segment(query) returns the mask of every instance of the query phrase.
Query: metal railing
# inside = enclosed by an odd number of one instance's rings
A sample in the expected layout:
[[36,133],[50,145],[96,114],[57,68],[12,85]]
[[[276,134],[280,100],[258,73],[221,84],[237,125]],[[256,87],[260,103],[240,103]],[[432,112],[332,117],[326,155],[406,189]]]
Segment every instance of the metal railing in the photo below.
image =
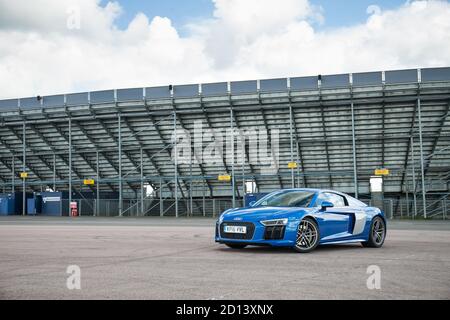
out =
[[[145,198],[144,200],[138,199],[123,199],[123,216],[139,217],[140,216],[149,216],[176,217],[175,206],[175,199],[171,198]],[[226,210],[232,208],[232,199],[193,198],[191,206],[190,199],[178,199],[178,216],[191,217],[216,217]],[[78,207],[78,212],[80,216],[104,216],[108,217],[119,216],[119,199],[76,199]],[[236,207],[243,207],[243,201],[236,198],[235,203]]]
[[[169,198],[148,197],[143,200],[139,199],[123,199],[123,216],[137,217],[142,216],[149,216],[172,217],[176,217],[175,204],[175,199]],[[216,217],[224,211],[233,207],[231,198],[193,198],[191,203],[190,199],[178,199],[178,216],[183,217]],[[403,199],[385,199],[380,202],[374,203],[369,199],[360,199],[367,204],[376,206],[383,210],[387,218],[392,219],[423,219],[423,203],[418,198],[415,203],[412,199]],[[76,201],[78,205],[78,211],[80,216],[106,216],[108,217],[119,216],[119,199],[79,199],[72,201]],[[450,215],[450,196],[446,195],[440,198],[427,199],[427,219],[448,219]],[[235,199],[235,207],[243,207],[243,199]]]
[[[379,207],[389,219],[424,219],[424,207],[423,202],[420,198],[415,200],[402,198],[400,199],[384,199],[375,203],[368,199],[359,199],[369,205]],[[448,219],[450,211],[450,199],[449,195],[444,195],[443,197],[437,198],[427,199],[426,205],[427,219],[442,219],[444,220]]]

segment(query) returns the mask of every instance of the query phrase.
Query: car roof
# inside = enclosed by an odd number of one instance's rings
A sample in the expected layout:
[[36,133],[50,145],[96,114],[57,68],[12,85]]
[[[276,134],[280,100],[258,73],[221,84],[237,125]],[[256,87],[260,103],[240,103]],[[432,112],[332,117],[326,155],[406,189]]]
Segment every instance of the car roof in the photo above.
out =
[[330,192],[339,194],[345,196],[350,196],[346,194],[335,190],[327,189],[308,188],[290,188],[288,189],[282,189],[282,191],[308,191],[317,193],[322,192]]

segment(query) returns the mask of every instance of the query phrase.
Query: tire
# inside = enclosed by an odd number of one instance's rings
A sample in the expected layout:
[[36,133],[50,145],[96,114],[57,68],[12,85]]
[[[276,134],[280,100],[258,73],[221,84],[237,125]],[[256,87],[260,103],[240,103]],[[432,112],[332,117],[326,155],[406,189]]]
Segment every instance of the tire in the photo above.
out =
[[313,219],[306,217],[300,221],[297,232],[297,237],[295,245],[294,250],[300,253],[307,253],[312,251],[318,246],[320,239],[320,232],[319,228],[317,224]]
[[227,246],[233,249],[242,249],[246,247],[247,246],[246,244],[230,243],[226,243],[226,247]]
[[386,226],[385,221],[379,216],[377,216],[373,218],[370,229],[369,233],[369,237],[368,241],[364,242],[362,242],[362,246],[364,247],[375,248],[381,248],[385,240],[386,234]]

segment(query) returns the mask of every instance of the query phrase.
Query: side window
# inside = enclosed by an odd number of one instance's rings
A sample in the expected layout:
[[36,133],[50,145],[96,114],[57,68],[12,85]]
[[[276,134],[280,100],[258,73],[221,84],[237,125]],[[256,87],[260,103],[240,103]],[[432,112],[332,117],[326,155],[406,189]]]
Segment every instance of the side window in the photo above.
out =
[[327,193],[320,193],[316,201],[316,207],[320,207],[323,201],[327,201],[331,202],[331,200],[329,198],[329,194]]
[[343,196],[337,194],[331,193],[324,193],[323,195],[327,198],[323,200],[325,200],[330,202],[333,203],[334,207],[345,207],[345,200]]
[[333,204],[337,207],[345,207],[346,205],[346,204],[345,200],[343,196],[337,194],[333,194],[335,199],[335,204]]
[[356,199],[349,196],[348,195],[347,200],[349,204],[349,206],[354,207],[364,207],[367,205],[362,202]]

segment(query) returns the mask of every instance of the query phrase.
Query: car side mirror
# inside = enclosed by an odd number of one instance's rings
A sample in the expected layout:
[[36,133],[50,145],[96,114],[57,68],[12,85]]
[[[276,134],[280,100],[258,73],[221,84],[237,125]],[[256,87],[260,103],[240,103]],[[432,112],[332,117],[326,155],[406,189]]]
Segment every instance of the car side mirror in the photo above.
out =
[[252,201],[249,203],[249,207],[253,207],[253,206],[256,202],[257,201]]
[[326,211],[328,207],[329,208],[334,207],[333,203],[332,203],[328,201],[323,201],[321,204],[321,211]]

